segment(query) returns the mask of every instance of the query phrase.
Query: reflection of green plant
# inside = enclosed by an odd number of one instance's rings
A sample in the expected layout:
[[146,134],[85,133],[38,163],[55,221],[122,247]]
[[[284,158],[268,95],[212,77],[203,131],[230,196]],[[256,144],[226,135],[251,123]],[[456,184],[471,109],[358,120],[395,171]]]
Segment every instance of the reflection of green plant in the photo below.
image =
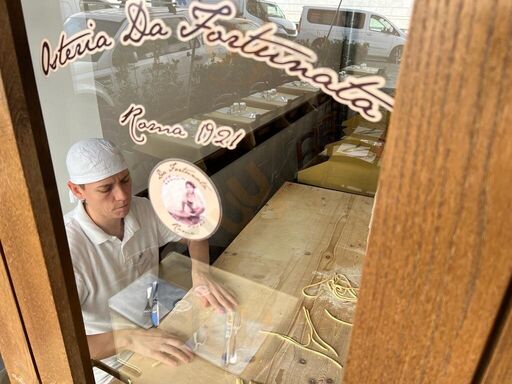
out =
[[270,88],[279,84],[282,71],[274,69],[263,63],[242,57],[237,54],[229,53],[222,59],[212,60],[206,64],[194,67],[193,76],[193,84],[191,106],[191,112],[196,113],[204,112],[212,108],[217,98],[223,95],[232,94],[239,98],[249,95],[251,87],[255,84],[261,82],[266,82]]
[[179,80],[178,71],[178,60],[173,60],[169,62],[162,61],[162,43],[158,41],[146,42],[143,47],[138,49],[139,61],[147,57],[152,57],[153,61],[150,65],[140,68],[137,74],[136,64],[130,63],[130,59],[134,57],[134,47],[119,47],[114,62],[116,86],[112,90],[116,102],[122,110],[132,103],[144,104],[148,114],[155,118],[160,118],[164,115],[177,115],[178,119],[185,114],[176,112],[186,110],[186,92],[183,91],[184,82]]
[[142,100],[147,107],[147,111],[153,115],[160,114],[163,112],[170,112],[171,110],[182,109],[185,107],[186,99],[186,95],[183,91],[183,82],[178,80],[178,60],[173,60],[168,63],[162,63],[156,54],[154,61],[151,67],[142,70],[144,81],[142,85]]
[[338,71],[344,67],[349,65],[362,63],[367,59],[368,51],[368,43],[360,43],[350,42],[346,38],[342,40],[332,40],[318,39],[311,43],[308,40],[304,41],[296,41],[302,45],[311,48],[318,54],[318,62],[316,66],[328,67]]
[[115,85],[110,91],[112,92],[116,104],[129,106],[133,101],[138,99],[137,88],[134,77],[135,75],[135,69],[131,68],[133,65],[128,64],[128,50],[124,47],[119,47],[115,53],[119,61],[115,67],[114,73]]

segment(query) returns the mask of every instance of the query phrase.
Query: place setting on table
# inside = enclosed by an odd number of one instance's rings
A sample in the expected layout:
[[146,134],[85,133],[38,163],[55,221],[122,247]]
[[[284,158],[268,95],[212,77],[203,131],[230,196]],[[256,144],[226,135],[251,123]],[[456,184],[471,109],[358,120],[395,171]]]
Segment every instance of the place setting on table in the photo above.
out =
[[319,91],[320,89],[311,85],[310,83],[298,80],[285,83],[277,87],[277,91],[279,92],[301,96],[302,95],[313,94]]
[[364,76],[376,75],[383,76],[385,75],[385,68],[373,67],[369,66],[365,63],[360,63],[362,64],[357,64],[351,65],[344,67],[340,73],[340,77],[347,76],[347,75]]
[[244,101],[236,102],[229,106],[220,108],[212,112],[204,114],[204,117],[227,125],[234,124],[249,126],[260,120],[260,118],[270,112],[272,110],[250,106]]
[[257,92],[249,96],[242,99],[249,106],[265,108],[272,108],[272,109],[284,107],[291,104],[294,101],[300,98],[300,95],[296,95],[282,92],[278,92],[275,88],[268,90],[264,90],[260,92]]
[[[204,294],[204,286],[190,287],[186,284],[182,287],[182,275],[176,279],[175,263],[166,262],[160,265],[159,278],[151,275],[142,277],[111,300],[110,305],[114,332],[128,328],[147,329],[152,327],[177,336],[194,352],[195,358],[187,364],[171,367],[150,358],[134,353],[126,354],[121,361],[120,372],[139,384],[159,382],[166,382],[171,375],[173,383],[189,384],[206,382],[225,383],[232,383],[241,376],[247,379],[256,377],[273,357],[281,343],[268,333],[283,332],[289,325],[289,316],[297,307],[297,298],[238,275],[212,267],[210,273],[215,276],[215,280],[236,296],[238,304],[234,310],[221,312],[203,306],[201,298]],[[174,254],[173,261],[178,257],[178,270],[189,264],[182,255]]]

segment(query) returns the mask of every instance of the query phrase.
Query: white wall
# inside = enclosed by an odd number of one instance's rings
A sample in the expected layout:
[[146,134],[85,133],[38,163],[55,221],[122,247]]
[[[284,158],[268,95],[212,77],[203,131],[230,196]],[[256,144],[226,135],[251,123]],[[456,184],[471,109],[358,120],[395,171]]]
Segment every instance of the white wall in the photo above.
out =
[[[22,0],[23,11],[31,53],[35,76],[50,150],[63,213],[68,211],[74,206],[69,202],[68,191],[66,184],[68,177],[65,161],[67,151],[74,142],[85,138],[102,136],[96,97],[84,97],[75,94],[71,71],[69,66],[58,71],[45,78],[39,63],[41,39],[48,38],[54,48],[63,27],[60,4],[59,0],[32,1],[28,0]],[[89,81],[93,82],[92,76]]]
[[[414,0],[343,0],[341,7],[348,8],[357,8],[376,12],[385,16],[402,29],[409,29],[409,21],[412,11]],[[285,13],[288,19],[295,22],[299,21],[303,6],[324,6],[337,8],[340,0],[274,0],[282,9]]]

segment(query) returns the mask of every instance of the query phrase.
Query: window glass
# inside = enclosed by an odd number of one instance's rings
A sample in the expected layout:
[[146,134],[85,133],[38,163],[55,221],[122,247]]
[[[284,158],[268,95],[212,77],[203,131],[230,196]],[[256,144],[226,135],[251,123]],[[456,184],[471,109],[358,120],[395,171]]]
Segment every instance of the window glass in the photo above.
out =
[[[108,20],[104,20],[92,17],[90,18],[86,18],[81,14],[74,17],[70,17],[64,24],[64,30],[68,36],[73,35],[82,31],[86,29],[87,22],[90,20],[94,21],[96,27],[95,28],[96,31],[102,31],[106,32],[109,36],[115,36],[123,23],[115,21]],[[101,55],[102,52],[91,55],[90,59],[87,57],[81,59],[85,61],[90,61],[97,62]]]
[[383,18],[378,16],[372,15],[370,21],[370,30],[380,32],[391,34],[398,34],[398,33],[392,25],[387,20]]
[[260,9],[261,9],[259,3],[255,0],[248,0],[247,3],[247,10],[250,14],[254,16],[259,17],[261,12]]
[[328,10],[317,10],[311,9],[308,13],[308,20],[310,23],[326,25],[330,26],[332,22],[334,26],[344,27],[358,29],[364,28],[365,14],[361,13],[341,11],[337,12],[334,10],[326,11]]
[[[85,2],[24,2],[23,9],[52,161],[73,264],[86,333],[95,359],[107,356],[102,362],[138,383],[177,382],[234,382],[236,378],[258,382],[340,382],[348,348],[374,201],[399,70],[413,0],[347,1],[313,5],[304,0],[267,2],[252,0],[237,3],[236,12],[201,27],[209,9],[219,2],[179,1],[175,6],[167,2],[102,2],[103,8],[85,7]],[[94,30],[112,45],[75,58],[59,55],[59,36],[63,30],[67,37],[87,29],[86,20],[95,20]],[[94,337],[97,333],[115,337],[105,354],[95,354]],[[73,146],[93,137],[97,147],[80,147],[75,157],[67,154]],[[187,359],[189,348],[198,358],[174,368],[173,364]],[[97,382],[108,381],[108,375],[95,367]],[[50,43],[43,58],[44,38]],[[197,26],[199,34],[187,33]],[[160,336],[171,335],[168,343]]]
[[281,18],[285,18],[285,17],[281,10],[276,4],[266,3],[262,3],[263,8],[266,8],[266,12],[268,16],[273,17]]
[[337,19],[337,25],[348,28],[361,29],[364,27],[365,16],[363,13],[351,12],[340,12]]
[[[190,42],[184,42],[180,40],[175,36],[171,34],[171,37],[166,40],[167,44],[164,53],[170,53],[184,51],[191,49],[191,45]],[[172,18],[170,19],[164,19],[165,23],[172,29],[170,30],[176,30],[179,22],[185,20],[184,18]]]
[[8,384],[9,382],[8,376],[4,365],[0,354],[0,384]]

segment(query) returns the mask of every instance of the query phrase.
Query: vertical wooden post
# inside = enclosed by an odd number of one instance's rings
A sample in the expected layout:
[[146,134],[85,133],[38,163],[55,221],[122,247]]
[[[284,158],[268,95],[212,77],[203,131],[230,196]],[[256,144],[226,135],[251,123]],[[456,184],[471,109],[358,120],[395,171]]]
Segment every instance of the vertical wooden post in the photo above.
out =
[[487,348],[487,352],[480,364],[481,370],[479,375],[474,379],[474,383],[493,384],[512,383],[512,281],[505,300],[499,314],[498,319],[494,327],[493,337],[489,341]]
[[[24,26],[20,2],[0,0],[0,134],[1,140],[0,173],[0,237],[3,247],[6,265],[16,297],[37,372],[42,383],[92,383],[93,379],[74,279],[53,172]],[[15,376],[11,376],[12,382],[18,382]]]
[[5,264],[5,258],[2,247],[0,242],[0,303],[2,303],[2,309],[0,312],[0,324],[2,324],[2,329],[0,332],[0,351],[6,367],[13,383],[19,382],[34,383],[38,382],[38,378],[36,368],[32,358],[30,347],[27,340],[21,317],[7,271]]
[[363,273],[361,295],[358,303],[344,383],[469,383],[472,379],[512,274],[512,215],[510,198],[512,189],[512,142],[509,137],[512,123],[512,5],[510,0],[481,1],[417,1],[414,10],[383,162],[375,211]]

